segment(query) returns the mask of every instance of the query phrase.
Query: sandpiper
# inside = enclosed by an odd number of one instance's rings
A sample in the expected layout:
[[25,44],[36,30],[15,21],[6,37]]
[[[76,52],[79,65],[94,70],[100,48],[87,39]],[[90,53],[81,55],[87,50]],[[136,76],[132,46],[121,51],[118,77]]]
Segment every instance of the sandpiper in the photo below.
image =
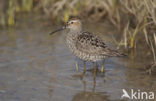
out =
[[[121,53],[116,50],[111,49],[98,37],[96,35],[89,32],[85,31],[82,30],[82,25],[81,20],[77,17],[71,17],[67,23],[66,24],[66,25],[59,29],[49,34],[52,34],[59,31],[66,29],[70,29],[69,30],[66,36],[66,43],[68,47],[69,47],[73,54],[79,58],[84,61],[87,61],[96,62],[96,61],[104,59],[106,56],[109,57],[118,57],[123,56],[125,55]],[[86,67],[84,63],[84,70],[83,74],[87,73],[86,72]],[[101,70],[102,70],[105,68],[103,67]]]

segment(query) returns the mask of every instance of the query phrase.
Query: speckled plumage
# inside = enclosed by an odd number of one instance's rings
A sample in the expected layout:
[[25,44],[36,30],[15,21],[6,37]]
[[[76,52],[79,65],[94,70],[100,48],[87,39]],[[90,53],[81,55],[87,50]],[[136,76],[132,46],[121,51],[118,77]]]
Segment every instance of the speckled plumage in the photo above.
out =
[[122,54],[116,50],[113,50],[111,49],[98,37],[96,35],[86,31],[82,31],[82,25],[80,19],[76,17],[72,17],[67,23],[66,25],[59,29],[49,34],[52,34],[65,29],[69,29],[69,31],[66,36],[66,42],[68,46],[73,53],[75,55],[81,59],[85,61],[91,61],[96,62],[96,61],[104,59],[106,55],[107,56],[109,57],[116,56],[124,56],[124,54]]
[[85,61],[92,61],[97,62],[95,61],[101,60],[107,56],[109,57],[114,56],[122,56],[124,55],[120,53],[115,50],[113,50],[109,49],[106,45],[100,38],[93,34],[89,32],[83,31],[78,31],[70,30],[67,34],[67,36],[66,41],[68,46],[73,53],[75,55],[79,58]]
[[[125,55],[117,51],[118,50],[113,50],[111,49],[98,37],[96,35],[89,32],[85,31],[82,30],[82,24],[80,19],[76,17],[72,18],[66,23],[66,25],[61,28],[54,31],[50,33],[51,35],[57,32],[62,30],[67,29],[69,30],[66,36],[66,43],[73,54],[84,61],[84,71],[80,76],[82,77],[86,72],[86,66],[85,61],[89,61],[96,62],[96,61],[101,60],[105,58],[105,56],[109,57],[116,56],[125,56]],[[103,72],[104,70],[104,66],[102,66],[100,71]],[[77,64],[76,67],[78,67]]]

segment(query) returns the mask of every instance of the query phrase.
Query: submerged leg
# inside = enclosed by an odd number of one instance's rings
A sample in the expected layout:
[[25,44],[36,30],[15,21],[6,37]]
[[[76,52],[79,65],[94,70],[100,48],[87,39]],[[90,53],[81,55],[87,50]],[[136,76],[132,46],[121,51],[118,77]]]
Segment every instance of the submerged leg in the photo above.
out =
[[[82,73],[80,74],[72,75],[75,77],[81,77],[79,78],[83,79],[83,77],[86,73],[86,62],[84,60],[84,69]],[[77,66],[76,69],[78,66],[77,64]]]
[[82,74],[79,76],[83,77],[86,73],[86,62],[84,60],[84,70]]
[[104,70],[104,66],[105,62],[105,56],[102,63],[101,71],[103,74]]
[[84,60],[84,71],[86,74],[86,62]]
[[93,87],[93,92],[95,92],[96,84],[96,74],[94,74],[93,77],[94,84]]
[[92,74],[93,72],[93,77],[95,78],[98,71],[98,68],[99,66],[97,62],[93,62],[93,69]]
[[97,70],[98,66],[97,68],[97,63],[96,65],[93,69],[93,77],[96,78]]

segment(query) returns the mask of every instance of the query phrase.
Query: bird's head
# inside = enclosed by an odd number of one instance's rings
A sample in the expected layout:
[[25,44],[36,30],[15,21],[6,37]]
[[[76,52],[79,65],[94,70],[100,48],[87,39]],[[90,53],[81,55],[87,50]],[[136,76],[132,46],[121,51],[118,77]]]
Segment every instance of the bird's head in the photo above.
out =
[[81,21],[78,17],[72,17],[74,18],[70,18],[68,22],[66,24],[66,28],[70,30],[77,31],[81,31],[82,30],[82,26]]
[[69,21],[65,24],[66,25],[61,28],[55,31],[50,33],[51,34],[53,34],[57,32],[65,29],[70,29],[68,30],[78,32],[82,30],[82,26],[81,21],[79,18],[74,16],[73,18],[73,16],[69,18]]

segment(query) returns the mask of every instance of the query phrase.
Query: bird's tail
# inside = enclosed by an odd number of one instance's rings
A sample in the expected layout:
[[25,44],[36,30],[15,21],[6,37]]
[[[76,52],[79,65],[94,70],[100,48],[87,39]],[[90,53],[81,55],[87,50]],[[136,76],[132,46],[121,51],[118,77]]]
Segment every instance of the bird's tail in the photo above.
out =
[[110,57],[126,57],[127,55],[123,53],[116,50],[107,50],[109,51],[105,52],[106,55]]

